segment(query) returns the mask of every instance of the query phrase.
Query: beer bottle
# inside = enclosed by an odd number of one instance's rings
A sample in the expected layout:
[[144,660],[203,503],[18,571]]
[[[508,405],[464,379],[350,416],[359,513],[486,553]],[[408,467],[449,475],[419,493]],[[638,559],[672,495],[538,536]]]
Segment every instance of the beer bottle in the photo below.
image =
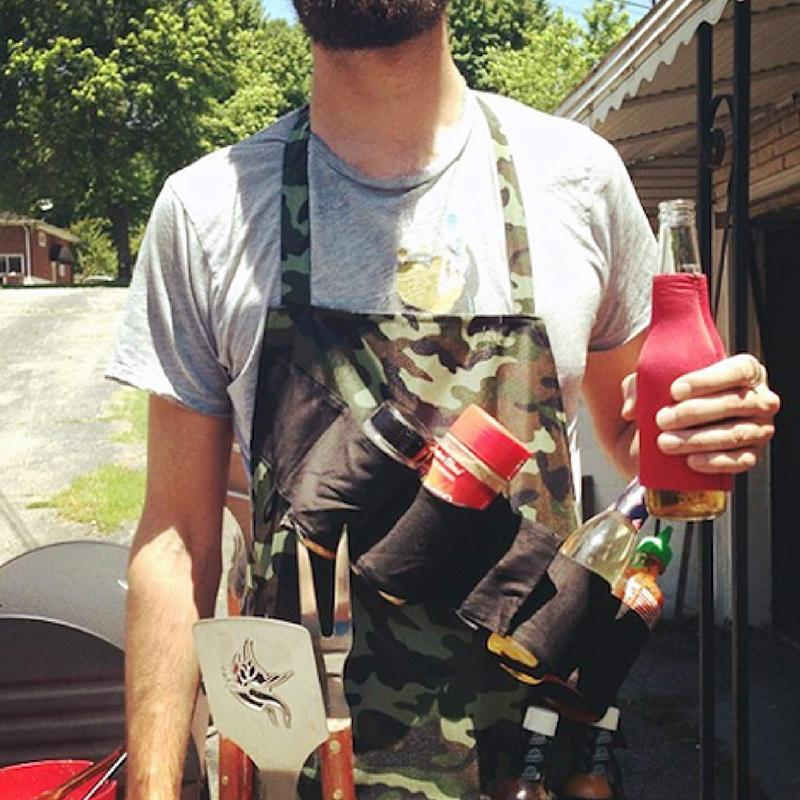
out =
[[690,469],[684,455],[668,455],[660,451],[656,441],[660,432],[654,418],[662,407],[674,404],[669,388],[675,379],[691,371],[705,367],[723,358],[725,351],[712,319],[709,306],[707,281],[701,270],[695,218],[695,203],[685,200],[673,200],[659,204],[661,272],[653,281],[652,321],[637,367],[637,422],[640,434],[640,479],[646,488],[645,499],[650,513],[659,518],[689,520],[713,519],[725,511],[730,483],[728,476],[702,474]]

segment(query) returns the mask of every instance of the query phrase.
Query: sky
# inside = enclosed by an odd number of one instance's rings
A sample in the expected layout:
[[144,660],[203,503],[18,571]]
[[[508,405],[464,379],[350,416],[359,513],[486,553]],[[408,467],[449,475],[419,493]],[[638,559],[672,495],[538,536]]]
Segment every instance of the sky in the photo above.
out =
[[[270,16],[291,20],[296,18],[291,0],[262,0],[262,5]],[[550,0],[550,5],[562,8],[567,15],[580,19],[581,10],[589,3],[585,0]],[[650,7],[650,0],[631,0],[625,3],[632,22],[638,21]]]

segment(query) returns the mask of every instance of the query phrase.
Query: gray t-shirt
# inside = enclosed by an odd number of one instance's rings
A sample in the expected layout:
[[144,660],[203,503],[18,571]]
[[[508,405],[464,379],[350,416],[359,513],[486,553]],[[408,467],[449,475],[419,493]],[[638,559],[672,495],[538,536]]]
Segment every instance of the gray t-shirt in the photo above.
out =
[[[155,204],[140,251],[121,333],[107,376],[169,398],[201,413],[233,416],[236,436],[247,458],[261,338],[268,308],[280,303],[280,204],[283,146],[295,120],[292,113],[264,131],[232,147],[216,151],[170,177]],[[502,314],[510,312],[510,287],[494,154],[488,127],[474,94],[466,93],[458,135],[423,173],[392,180],[372,180],[341,160],[322,140],[312,134],[309,159],[312,232],[312,303],[356,312],[397,310],[408,303],[482,314]],[[499,96],[481,95],[498,116],[511,145],[523,193],[532,256],[536,312],[547,324],[564,397],[575,475],[578,471],[575,422],[587,351],[616,348],[643,330],[649,321],[651,277],[658,265],[654,238],[627,173],[615,150],[586,127],[530,109]]]

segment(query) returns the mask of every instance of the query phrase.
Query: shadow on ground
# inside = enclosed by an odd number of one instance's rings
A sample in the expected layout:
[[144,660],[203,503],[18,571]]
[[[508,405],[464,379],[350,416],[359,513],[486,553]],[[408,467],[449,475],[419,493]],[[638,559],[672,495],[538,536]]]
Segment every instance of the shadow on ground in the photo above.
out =
[[[699,798],[699,710],[698,629],[695,621],[671,622],[662,623],[622,691],[620,705],[627,748],[617,753],[624,775],[627,800],[676,800],[680,798]],[[796,756],[800,738],[800,651],[771,632],[752,631],[750,638],[751,790],[747,800],[783,800],[800,797],[800,759]],[[714,800],[729,800],[733,797],[731,749],[733,730],[731,703],[731,652],[729,632],[718,632],[715,651],[717,665],[715,681],[717,754],[716,759],[716,788]]]

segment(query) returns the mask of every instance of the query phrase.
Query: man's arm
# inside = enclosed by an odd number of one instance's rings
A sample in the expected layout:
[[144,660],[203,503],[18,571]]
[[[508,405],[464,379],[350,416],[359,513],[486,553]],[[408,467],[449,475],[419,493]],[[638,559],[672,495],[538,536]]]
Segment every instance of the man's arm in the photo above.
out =
[[126,639],[126,711],[128,763],[128,800],[176,800],[178,796],[199,676],[192,640],[192,624],[199,618],[212,615],[221,572],[221,525],[232,430],[228,419],[202,415],[152,395],[149,412],[147,496],[132,549],[128,570],[129,586]]
[[638,438],[633,415],[624,406],[623,382],[634,372],[640,351],[646,336],[644,331],[618,348],[602,351],[592,351],[588,352],[583,384],[583,392],[594,423],[595,432],[599,442],[620,473],[630,479],[638,470]]

